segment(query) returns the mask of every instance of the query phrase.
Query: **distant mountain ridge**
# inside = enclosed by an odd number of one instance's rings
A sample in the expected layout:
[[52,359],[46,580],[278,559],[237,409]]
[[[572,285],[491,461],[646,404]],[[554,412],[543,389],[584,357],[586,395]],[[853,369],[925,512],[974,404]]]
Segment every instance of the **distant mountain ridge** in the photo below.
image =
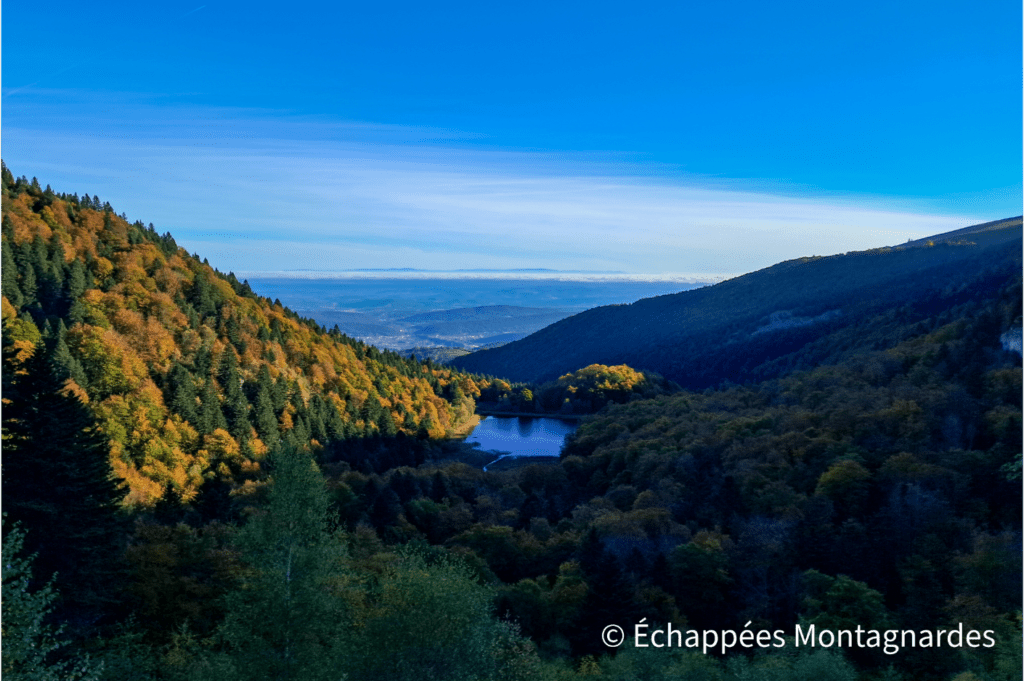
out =
[[975,225],[908,242],[899,246],[899,248],[926,246],[930,242],[934,243],[956,241],[978,237],[986,239],[994,235],[985,233],[991,232],[1002,233],[1007,229],[1012,229],[1015,225],[1019,226],[1023,217],[1019,216]]
[[504,319],[545,316],[562,316],[566,314],[564,310],[553,308],[540,308],[504,305],[490,305],[474,307],[450,309],[421,313],[406,317],[401,320],[407,322],[431,322],[440,321],[449,322],[459,320],[481,320]]
[[632,304],[594,308],[558,322],[516,342],[454,359],[451,366],[519,381],[543,382],[590,364],[627,364],[635,369],[655,371],[685,387],[700,389],[726,381],[739,382],[769,378],[797,369],[833,362],[859,349],[890,347],[907,334],[912,324],[935,318],[969,300],[988,295],[1021,275],[1021,216],[978,225],[897,246],[823,257],[798,258],[708,287],[640,300]]

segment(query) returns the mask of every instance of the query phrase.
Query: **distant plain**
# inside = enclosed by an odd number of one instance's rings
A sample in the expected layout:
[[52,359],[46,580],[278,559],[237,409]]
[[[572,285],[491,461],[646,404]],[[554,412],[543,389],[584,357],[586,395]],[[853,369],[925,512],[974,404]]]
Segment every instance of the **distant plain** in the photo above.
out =
[[516,340],[564,318],[601,305],[628,304],[643,298],[668,294],[699,287],[704,284],[684,281],[649,281],[617,278],[601,279],[542,278],[522,277],[511,278],[445,277],[430,278],[382,277],[319,278],[249,276],[248,281],[256,293],[282,302],[304,316],[311,317],[329,329],[336,324],[343,333],[381,348],[401,350],[417,347],[477,348]]

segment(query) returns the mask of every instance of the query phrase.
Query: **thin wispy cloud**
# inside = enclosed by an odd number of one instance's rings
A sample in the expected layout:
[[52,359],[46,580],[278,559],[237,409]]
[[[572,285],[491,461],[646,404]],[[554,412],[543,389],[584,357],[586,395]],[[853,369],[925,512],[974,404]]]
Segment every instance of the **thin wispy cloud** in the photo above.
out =
[[805,194],[791,187],[744,186],[744,182],[684,176],[624,155],[534,153],[490,149],[474,134],[292,117],[265,117],[260,112],[195,108],[135,102],[122,109],[92,111],[77,125],[54,126],[22,115],[4,125],[4,155],[13,172],[43,177],[57,190],[96,193],[133,219],[155,222],[161,231],[170,230],[184,247],[209,257],[222,270],[266,271],[412,267],[425,269],[532,268],[716,275],[749,271],[797,256],[836,253],[894,244],[983,221],[977,216],[935,214],[914,205],[879,198]]

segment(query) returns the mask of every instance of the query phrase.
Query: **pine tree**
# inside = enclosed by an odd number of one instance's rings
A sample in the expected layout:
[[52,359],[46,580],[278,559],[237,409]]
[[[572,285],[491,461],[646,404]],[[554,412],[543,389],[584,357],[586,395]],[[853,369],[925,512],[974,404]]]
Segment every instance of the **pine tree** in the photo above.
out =
[[44,344],[39,345],[16,374],[7,332],[4,336],[5,399],[11,399],[3,411],[4,446],[3,467],[3,509],[12,521],[21,523],[28,533],[27,548],[38,555],[36,566],[41,574],[57,573],[56,586],[62,595],[61,611],[76,624],[86,624],[107,613],[115,600],[122,571],[117,547],[123,535],[119,504],[127,492],[113,476],[107,440],[98,430],[92,415],[78,397],[68,392]]
[[217,306],[214,296],[213,288],[207,280],[206,276],[201,272],[197,272],[195,276],[191,290],[188,297],[188,301],[194,306],[198,314],[202,316],[213,315],[217,313]]
[[80,362],[72,355],[66,343],[66,328],[62,320],[58,320],[56,329],[53,334],[52,349],[51,353],[54,370],[58,378],[62,380],[71,379],[81,387],[85,388],[88,386],[84,369]]
[[240,377],[238,371],[238,363],[236,355],[231,348],[226,348],[221,354],[218,366],[217,380],[225,396],[235,391],[240,390]]
[[325,431],[322,416],[324,412],[324,402],[322,397],[317,394],[312,394],[309,400],[305,411],[305,415],[310,432],[310,436],[319,440],[325,435]]
[[275,382],[272,395],[275,414],[280,417],[289,401],[290,393],[290,386],[286,377],[282,373]]
[[242,333],[241,326],[236,316],[230,316],[224,323],[224,334],[232,345],[237,349],[239,353],[244,353],[247,345],[242,339]]
[[345,439],[348,435],[348,429],[346,424],[342,419],[334,403],[332,402],[327,402],[327,413],[324,420],[328,438],[331,441],[340,441]]
[[67,266],[66,259],[66,253],[63,244],[59,238],[52,238],[49,256],[48,268],[58,287],[62,287],[65,279],[65,270]]
[[2,276],[2,284],[0,284],[2,292],[15,307],[19,307],[23,304],[24,299],[18,284],[18,269],[14,257],[13,250],[8,240],[5,238],[2,242],[2,263],[0,271],[0,276]]
[[182,522],[186,519],[189,510],[178,491],[171,483],[165,485],[164,492],[153,508],[153,517],[156,522],[165,525],[175,525]]
[[218,369],[218,381],[224,394],[223,411],[229,433],[240,443],[250,437],[251,429],[248,417],[249,405],[241,389],[241,377],[238,371],[238,362],[233,350],[229,347],[222,352]]
[[46,243],[39,234],[36,234],[31,244],[29,252],[30,261],[38,284],[37,296],[43,309],[49,309],[54,293],[54,284],[50,267],[48,249]]
[[205,481],[193,502],[193,506],[199,517],[200,524],[207,524],[215,520],[223,522],[231,522],[235,520],[236,514],[231,495],[232,487],[231,483],[220,478]]
[[310,442],[311,434],[308,419],[305,415],[297,415],[294,419],[294,428],[289,432],[293,435],[295,444],[304,445]]
[[196,402],[197,392],[191,376],[185,367],[176,361],[168,374],[167,382],[168,404],[173,411],[181,416],[183,420],[187,421],[196,426],[200,424],[199,413]]
[[261,440],[271,448],[279,442],[278,422],[274,412],[271,390],[261,385],[252,408],[253,424]]
[[84,294],[88,287],[90,280],[86,267],[79,259],[75,259],[67,268],[67,274],[64,281],[67,296],[69,300],[74,301]]
[[23,298],[23,306],[32,306],[36,304],[37,290],[37,281],[33,259],[33,250],[30,243],[25,242],[13,248],[13,255],[16,265],[16,269],[19,276],[19,288]]
[[391,438],[395,437],[398,433],[398,430],[390,411],[386,410],[383,410],[377,421],[381,436]]
[[10,170],[7,168],[6,164],[0,161],[0,182],[5,187],[9,186],[14,184],[14,177]]
[[223,412],[228,425],[228,431],[240,444],[251,437],[252,428],[248,417],[249,405],[241,391],[237,390],[225,396],[223,406]]
[[[197,350],[193,361],[193,365],[197,374],[203,376],[208,376],[212,370],[213,362],[212,352],[209,347],[203,346]],[[190,327],[197,328],[200,323],[197,316],[193,322],[190,314]],[[195,314],[193,310],[191,314]]]
[[204,435],[209,434],[218,428],[227,430],[228,425],[221,409],[219,398],[213,380],[209,378],[204,385],[201,395],[201,404],[198,411],[196,427],[199,433]]

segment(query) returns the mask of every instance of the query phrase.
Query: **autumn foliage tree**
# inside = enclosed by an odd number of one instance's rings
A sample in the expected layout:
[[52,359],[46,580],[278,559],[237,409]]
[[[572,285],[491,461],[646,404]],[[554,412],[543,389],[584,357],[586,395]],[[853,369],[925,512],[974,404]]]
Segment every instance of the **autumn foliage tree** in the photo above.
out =
[[[4,166],[2,187],[3,317],[23,351],[48,332],[61,378],[73,381],[69,389],[81,396],[109,439],[113,469],[127,483],[127,506],[150,509],[168,488],[187,502],[196,497],[205,481],[226,475],[238,483],[259,474],[259,462],[280,440],[301,447],[314,442],[325,459],[336,457],[341,442],[371,438],[389,440],[402,436],[444,437],[472,415],[472,398],[480,392],[472,377],[371,348],[299,316],[279,303],[256,295],[245,281],[221,273],[178,247],[173,238],[139,222],[131,223],[94,197],[50,193],[24,178],[15,178]],[[444,398],[455,382],[462,397],[457,405]],[[218,429],[227,433],[235,445],[217,448]],[[217,459],[215,451],[237,452],[239,458]]]

